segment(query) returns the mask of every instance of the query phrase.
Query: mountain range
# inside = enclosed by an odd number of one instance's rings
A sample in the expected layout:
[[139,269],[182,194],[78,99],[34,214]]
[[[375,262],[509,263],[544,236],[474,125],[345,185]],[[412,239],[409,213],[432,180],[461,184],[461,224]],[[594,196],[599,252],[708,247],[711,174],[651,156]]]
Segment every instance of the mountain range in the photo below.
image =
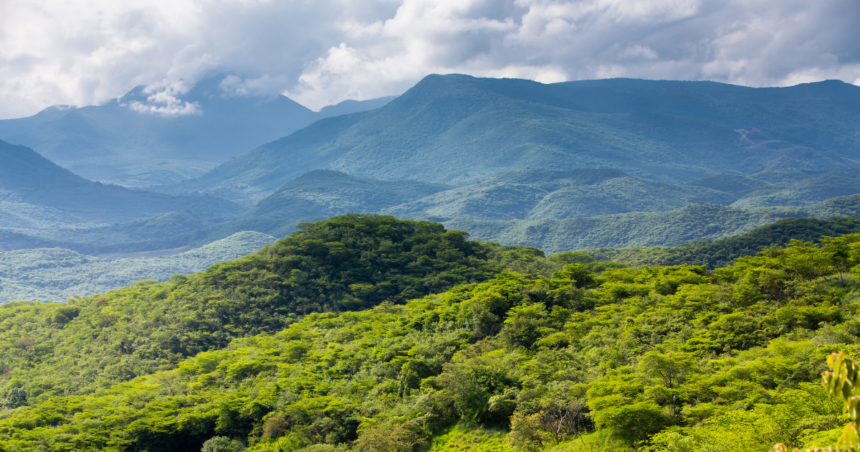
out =
[[582,168],[615,168],[639,178],[678,183],[724,173],[743,175],[778,169],[825,171],[858,167],[860,160],[860,137],[855,133],[860,119],[860,87],[833,80],[784,88],[752,88],[708,82],[668,82],[621,79],[550,84],[508,79],[482,79],[459,75],[432,75],[380,109],[321,120],[295,133],[232,158],[201,177],[163,188],[170,192],[196,192],[216,194],[230,199],[258,201],[302,174],[315,169],[331,169],[382,180],[411,180],[458,185],[472,184],[509,171],[528,167],[559,170]]
[[322,118],[377,108],[390,101],[392,97],[363,101],[346,101],[315,112],[282,95],[258,95],[239,92],[231,87],[230,81],[239,79],[234,75],[220,74],[201,80],[183,93],[173,92],[169,99],[160,103],[161,93],[140,85],[123,96],[98,106],[77,107],[55,106],[46,109],[33,116],[19,119],[0,120],[0,140],[29,147],[62,166],[88,179],[128,186],[147,186],[171,183],[200,175],[226,160],[256,146],[290,134]]
[[[857,127],[860,122],[858,87],[838,82],[823,82],[784,88],[750,88],[707,82],[668,82],[621,79],[550,84],[449,75],[428,77],[398,98],[363,102],[348,101],[313,115],[287,98],[227,97],[220,77],[202,81],[180,98],[204,113],[169,117],[138,112],[128,106],[148,102],[148,90],[140,88],[104,106],[50,112],[1,124],[21,136],[68,138],[51,127],[79,130],[83,145],[104,161],[106,147],[95,144],[94,137],[112,145],[146,135],[165,146],[136,141],[153,156],[223,160],[238,152],[236,148],[328,115],[290,134],[227,160],[203,176],[153,188],[161,193],[88,181],[27,148],[0,142],[0,250],[60,248],[92,257],[162,256],[185,252],[248,230],[281,238],[302,223],[349,213],[374,212],[408,219],[436,221],[469,232],[476,239],[534,246],[550,253],[585,248],[667,245],[732,236],[787,217],[825,218],[835,215],[859,215],[860,174]],[[115,135],[93,132],[93,123],[110,128]]]

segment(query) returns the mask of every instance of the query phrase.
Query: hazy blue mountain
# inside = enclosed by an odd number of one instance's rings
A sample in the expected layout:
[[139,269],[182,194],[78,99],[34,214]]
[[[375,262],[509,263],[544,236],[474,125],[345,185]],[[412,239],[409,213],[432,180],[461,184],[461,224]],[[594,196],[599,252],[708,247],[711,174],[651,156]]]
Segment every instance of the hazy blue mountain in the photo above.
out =
[[101,105],[79,108],[51,107],[31,117],[0,121],[0,139],[33,148],[46,157],[86,178],[130,186],[141,186],[169,183],[200,175],[224,161],[259,145],[289,134],[321,118],[377,108],[390,101],[392,97],[363,101],[348,101],[314,112],[284,96],[235,96],[221,86],[226,76],[222,74],[199,82],[185,94],[177,96],[178,101],[195,106],[196,114],[174,115],[143,113],[129,107],[135,103],[151,105],[144,87],[135,88],[124,96]]
[[459,75],[432,75],[380,109],[323,120],[293,134],[235,157],[199,178],[176,185],[169,190],[210,192],[236,199],[261,199],[287,182],[313,169],[334,169],[354,175],[385,180],[416,180],[464,185],[479,182],[497,174],[526,167],[560,170],[589,167],[617,168],[635,177],[681,183],[721,173],[745,175],[773,169],[824,171],[856,167],[860,149],[860,136],[856,136],[856,125],[860,120],[860,87],[838,82],[824,82],[784,88],[751,88],[707,82],[664,82],[624,79],[550,84],[508,79],[482,79]]
[[220,198],[209,196],[179,196],[141,191],[89,181],[55,164],[27,147],[13,145],[0,141],[0,227],[33,228],[55,227],[65,225],[90,225],[126,222],[167,212],[181,210],[190,210],[226,218],[234,217],[244,210],[240,206]]
[[274,237],[254,232],[241,232],[198,248],[170,256],[111,260],[77,253],[68,249],[47,248],[0,252],[0,303],[19,300],[42,301],[64,301],[75,295],[85,296],[104,292],[126,286],[134,281],[147,280],[165,281],[175,274],[188,274],[202,271],[216,263],[233,260],[256,251],[265,245],[275,241]]

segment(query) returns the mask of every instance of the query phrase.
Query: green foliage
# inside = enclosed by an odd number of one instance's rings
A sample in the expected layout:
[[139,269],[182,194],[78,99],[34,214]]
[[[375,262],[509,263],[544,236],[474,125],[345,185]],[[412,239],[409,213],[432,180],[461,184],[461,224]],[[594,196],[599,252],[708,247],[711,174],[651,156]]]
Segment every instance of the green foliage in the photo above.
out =
[[[50,380],[9,374],[3,396],[8,403],[0,420],[0,441],[9,450],[196,450],[214,436],[246,441],[249,451],[312,450],[415,450],[423,443],[430,450],[499,450],[519,449],[584,450],[614,447],[677,451],[708,450],[764,450],[779,442],[796,448],[829,438],[842,423],[840,403],[830,402],[816,383],[825,356],[839,349],[860,350],[859,302],[854,274],[839,275],[837,267],[844,260],[828,248],[798,241],[712,272],[701,266],[607,268],[590,276],[594,283],[580,287],[561,270],[559,279],[504,272],[485,282],[462,285],[401,304],[385,302],[363,311],[314,313],[274,331],[238,338],[180,361],[176,368],[152,372],[119,384],[104,384],[87,394],[39,394],[33,391]],[[391,234],[395,224],[445,241],[450,236],[436,225],[404,222],[382,217],[342,217],[308,227],[279,245],[303,250],[300,254],[283,253],[281,262],[294,258],[323,259],[332,253],[326,233],[368,226],[367,234]],[[24,341],[24,326],[55,317],[50,305],[9,304],[1,309],[18,338],[0,356],[13,367],[34,361],[47,351],[39,338]],[[119,320],[90,316],[86,307],[78,315],[66,310],[55,318],[67,322],[55,334],[81,322],[101,322],[104,330]],[[844,237],[849,262],[859,256],[854,235]],[[168,284],[140,286],[153,291],[179,288]],[[99,309],[106,311],[116,304],[110,293]],[[490,432],[509,430],[507,442]],[[573,269],[580,273],[590,268],[574,262]],[[245,282],[227,272],[222,278]],[[478,439],[468,448],[462,438]],[[86,347],[86,330],[77,341]],[[446,256],[446,248],[437,248],[436,256]],[[163,300],[178,300],[170,292]]]
[[203,443],[201,450],[201,452],[241,452],[246,449],[241,442],[237,440],[231,440],[229,437],[218,436],[210,439]]

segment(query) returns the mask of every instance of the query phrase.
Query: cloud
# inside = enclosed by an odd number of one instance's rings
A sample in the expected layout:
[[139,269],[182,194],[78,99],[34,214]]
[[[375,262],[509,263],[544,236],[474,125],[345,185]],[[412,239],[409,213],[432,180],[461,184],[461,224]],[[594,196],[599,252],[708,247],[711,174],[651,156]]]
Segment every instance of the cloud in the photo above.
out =
[[780,86],[831,78],[857,84],[860,77],[860,2],[853,0],[779,0],[352,0],[142,0],[73,2],[69,0],[5,0],[0,3],[0,117],[23,116],[53,104],[93,105],[120,96],[138,84],[151,86],[153,99],[134,107],[159,114],[193,113],[195,107],[165,88],[180,82],[191,84],[215,72],[235,73],[219,86],[226,96],[240,96],[283,93],[314,109],[349,98],[364,99],[401,93],[429,73],[465,73],[478,76],[527,78],[544,82],[611,77],[701,80],[705,79],[755,86]]
[[203,113],[198,102],[193,102],[183,101],[179,97],[190,89],[189,85],[183,81],[178,81],[165,86],[151,85],[143,89],[143,93],[146,97],[144,102],[136,100],[119,104],[141,113],[151,114],[161,116],[172,116],[199,115]]

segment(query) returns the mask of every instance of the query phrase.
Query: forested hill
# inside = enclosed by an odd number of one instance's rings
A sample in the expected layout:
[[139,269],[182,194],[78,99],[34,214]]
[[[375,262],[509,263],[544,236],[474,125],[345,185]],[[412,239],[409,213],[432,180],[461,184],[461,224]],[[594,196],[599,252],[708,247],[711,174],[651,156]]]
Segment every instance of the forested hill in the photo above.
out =
[[485,281],[499,272],[509,260],[533,260],[543,254],[531,248],[513,248],[468,241],[465,233],[445,230],[440,224],[399,220],[392,217],[372,215],[348,215],[302,226],[299,231],[242,259],[214,266],[201,273],[188,276],[177,275],[165,283],[143,282],[98,296],[75,298],[64,304],[10,303],[0,307],[0,352],[2,395],[22,383],[28,397],[21,404],[32,404],[55,395],[88,393],[96,388],[173,367],[184,358],[226,346],[232,339],[280,331],[308,313],[362,310],[384,302],[397,304],[432,293],[442,292],[460,284]]
[[855,133],[860,114],[860,88],[840,82],[824,82],[779,89],[743,87],[706,82],[663,82],[625,79],[546,85],[525,80],[476,78],[460,75],[431,75],[381,109],[318,122],[291,135],[254,149],[225,163],[200,178],[175,186],[173,190],[213,192],[232,198],[257,198],[312,169],[336,169],[353,175],[388,180],[407,179],[460,185],[476,182],[502,172],[528,167],[560,170],[602,167],[621,169],[633,176],[681,183],[719,173],[751,173],[778,168],[830,170],[857,166],[855,158],[860,157],[860,140]]
[[54,228],[59,224],[90,224],[123,222],[172,211],[191,210],[227,217],[233,217],[244,211],[240,206],[220,198],[201,195],[185,195],[179,196],[133,190],[113,185],[107,185],[87,180],[53,163],[29,148],[0,141],[0,224],[7,227],[43,227],[42,222]]
[[[857,290],[860,233],[823,241],[822,246],[798,243],[712,271],[696,266],[623,268],[620,264],[570,264],[550,278],[511,273],[400,304],[384,303],[360,312],[315,313],[272,333],[256,304],[228,303],[209,287],[242,287],[233,300],[265,292],[270,270],[252,264],[269,256],[282,256],[269,264],[291,275],[290,283],[309,300],[329,299],[333,285],[320,281],[323,292],[301,292],[303,278],[318,278],[301,261],[335,269],[343,255],[330,240],[372,245],[401,265],[389,293],[415,296],[398,282],[428,264],[461,280],[483,278],[481,266],[464,271],[480,246],[431,224],[402,223],[388,219],[347,217],[311,227],[255,257],[168,284],[138,287],[65,305],[21,304],[0,308],[8,332],[1,345],[5,366],[0,442],[7,452],[55,450],[254,452],[556,451],[766,451],[779,442],[790,448],[835,444],[846,421],[840,400],[830,397],[820,382],[827,355],[840,350],[860,351]],[[178,347],[226,330],[233,338],[252,331],[262,332],[182,361]],[[100,388],[70,382],[52,398],[45,391],[73,374],[98,359],[106,366],[103,375],[87,374]],[[115,385],[117,371],[149,370],[138,357],[154,353],[169,357],[158,362],[167,369]],[[374,303],[360,295],[371,288],[355,281],[342,295],[367,307]],[[356,277],[392,267],[375,261],[372,267],[359,265]],[[138,323],[154,326],[152,336],[140,337]],[[202,303],[194,301],[193,289],[202,289]]]

